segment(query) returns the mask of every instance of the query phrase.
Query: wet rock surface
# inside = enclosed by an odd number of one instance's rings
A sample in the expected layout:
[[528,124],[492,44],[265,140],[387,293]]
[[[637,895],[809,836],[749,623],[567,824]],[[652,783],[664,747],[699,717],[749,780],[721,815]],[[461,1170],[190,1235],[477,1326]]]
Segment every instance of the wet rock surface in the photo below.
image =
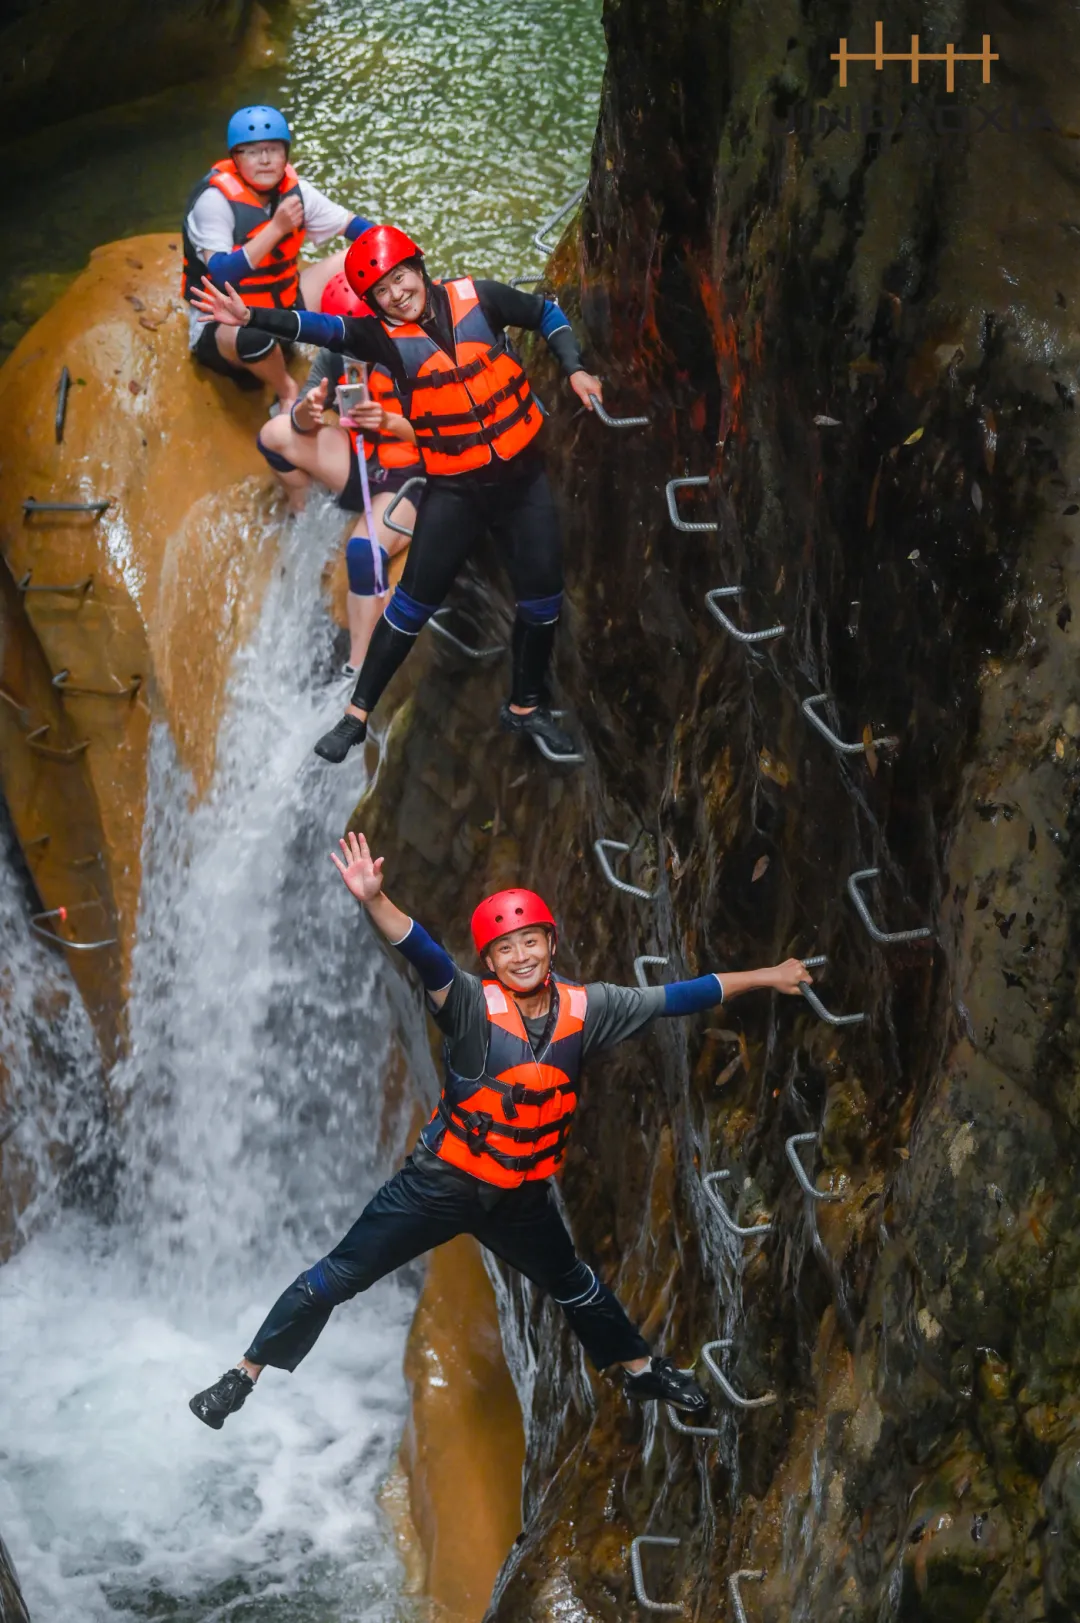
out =
[[[663,1349],[686,1363],[710,1340],[733,1338],[726,1374],[740,1393],[776,1393],[775,1405],[737,1412],[717,1394],[716,1440],[680,1437],[664,1417],[628,1411],[612,1382],[589,1375],[554,1308],[505,1281],[503,1334],[526,1412],[525,1535],[507,1560],[492,1607],[501,1623],[559,1615],[616,1618],[632,1605],[628,1543],[645,1531],[679,1537],[679,1548],[646,1554],[649,1593],[705,1615],[726,1607],[730,1571],[764,1569],[743,1595],[752,1619],[1065,1620],[1078,1610],[1080,1434],[1075,1240],[1078,1212],[1075,820],[1080,704],[1071,601],[1079,588],[1073,227],[1078,201],[1075,148],[1044,125],[1070,126],[1075,19],[1055,13],[1059,54],[1011,7],[955,14],[940,41],[917,14],[889,16],[889,32],[939,50],[989,31],[1003,64],[990,88],[961,78],[947,134],[939,68],[914,87],[865,67],[846,95],[836,89],[834,13],[623,2],[606,7],[611,58],[587,207],[552,265],[561,298],[583,325],[612,410],[652,412],[651,429],[617,436],[577,413],[541,354],[532,361],[552,416],[547,445],[565,516],[570,600],[560,647],[560,684],[587,741],[587,765],[563,772],[494,730],[504,662],[472,662],[432,640],[432,669],[390,725],[375,786],[355,817],[386,857],[394,895],[470,963],[466,919],[477,895],[510,878],[542,889],[562,921],[561,967],[575,975],[630,981],[638,954],[667,957],[655,978],[824,952],[818,992],[828,1009],[867,1017],[846,1029],[821,1023],[802,1000],[753,999],[655,1033],[591,1067],[562,1189],[576,1238]],[[506,604],[465,583],[459,634],[485,646],[506,629]],[[731,1170],[724,1192],[744,1225],[772,1217],[771,1234],[739,1242],[724,1233],[701,1185],[710,1169]],[[930,927],[931,941],[873,942],[845,891],[849,874],[877,867],[862,894],[883,931]],[[715,531],[681,534],[667,520],[663,486],[677,474],[709,477],[680,500]],[[597,837],[627,842],[616,871],[654,896],[643,902],[607,886],[591,851]],[[823,693],[825,721],[844,740],[897,739],[843,756],[805,718],[802,700]],[[739,586],[720,606],[738,629],[786,628],[772,641],[741,645],[707,609],[707,591]],[[901,134],[867,134],[858,107],[915,106]],[[799,1191],[784,1144],[799,1132],[808,1176],[838,1200],[814,1204]],[[873,46],[874,10],[856,6],[843,23],[852,51]],[[1000,103],[1021,109],[1000,134],[973,112]]]

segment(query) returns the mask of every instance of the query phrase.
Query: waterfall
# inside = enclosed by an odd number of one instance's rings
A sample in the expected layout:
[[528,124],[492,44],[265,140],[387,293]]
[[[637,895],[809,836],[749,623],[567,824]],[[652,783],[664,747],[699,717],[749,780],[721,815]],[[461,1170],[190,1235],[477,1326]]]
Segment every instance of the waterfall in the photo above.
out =
[[[252,640],[235,661],[212,791],[197,805],[163,725],[151,741],[141,900],[130,1002],[131,1049],[107,1083],[115,1121],[115,1204],[107,1216],[57,1199],[56,1118],[76,1148],[101,1139],[90,1104],[93,1050],[60,961],[26,939],[22,921],[3,970],[12,987],[15,1095],[26,1115],[12,1141],[41,1187],[29,1210],[33,1233],[0,1274],[0,1447],[6,1456],[0,1522],[17,1559],[32,1618],[61,1623],[167,1616],[175,1620],[380,1619],[401,1614],[401,1574],[375,1495],[392,1462],[407,1407],[401,1353],[415,1298],[416,1275],[399,1275],[338,1311],[313,1355],[294,1377],[268,1370],[243,1412],[215,1434],[188,1413],[187,1398],[237,1359],[277,1293],[346,1229],[404,1148],[404,1105],[384,1109],[384,1080],[390,1047],[381,955],[327,856],[363,786],[360,762],[331,770],[311,755],[311,743],[340,710],[344,695],[320,590],[322,570],[341,533],[341,514],[320,498],[282,531],[280,557]],[[36,1014],[57,987],[69,1001],[51,1029]],[[60,1077],[46,1109],[32,1078],[45,1070]],[[43,1068],[34,1049],[45,1041],[60,1056]]]

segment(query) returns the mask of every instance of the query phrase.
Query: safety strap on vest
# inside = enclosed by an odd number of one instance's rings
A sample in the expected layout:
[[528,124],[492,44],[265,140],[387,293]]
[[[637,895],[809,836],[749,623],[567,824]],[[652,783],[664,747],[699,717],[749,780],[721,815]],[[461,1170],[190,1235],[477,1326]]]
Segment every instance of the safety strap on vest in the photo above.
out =
[[[512,427],[528,415],[534,403],[533,396],[521,397],[519,387],[509,387],[492,397],[490,404],[495,404],[509,393],[518,394],[518,405],[509,413],[496,422],[487,424],[465,434],[445,435],[435,426],[440,420],[423,416],[411,419],[421,449],[427,448],[452,457],[481,444],[490,445],[500,438]],[[463,420],[455,416],[441,418],[442,422]],[[479,406],[475,415],[488,415]],[[469,421],[474,419],[470,416],[463,419]]]
[[[473,1155],[485,1154],[509,1170],[525,1172],[547,1160],[560,1156],[568,1138],[573,1118],[572,1114],[546,1126],[531,1128],[514,1128],[497,1125],[489,1111],[469,1112],[458,1106],[450,1106],[441,1098],[436,1110],[447,1130],[458,1139],[464,1141]],[[502,1136],[510,1137],[519,1142],[536,1142],[548,1133],[555,1135],[552,1143],[528,1156],[509,1155],[486,1143],[493,1126]]]

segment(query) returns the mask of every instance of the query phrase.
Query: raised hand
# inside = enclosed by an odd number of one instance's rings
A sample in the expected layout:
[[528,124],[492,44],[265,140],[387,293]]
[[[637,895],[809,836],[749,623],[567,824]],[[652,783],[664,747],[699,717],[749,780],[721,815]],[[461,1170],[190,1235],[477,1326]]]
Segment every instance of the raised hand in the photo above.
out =
[[594,410],[590,397],[595,394],[602,402],[602,385],[599,379],[583,370],[579,370],[573,373],[568,380],[571,388],[589,411]]
[[293,409],[293,425],[302,432],[311,433],[323,426],[325,409],[330,385],[328,378],[323,378],[318,385],[298,401]]
[[272,217],[273,224],[280,229],[281,235],[285,236],[302,226],[304,221],[304,208],[299,192],[293,192],[278,204]]
[[226,326],[239,327],[246,325],[249,319],[249,309],[231,284],[226,283],[223,291],[217,287],[209,277],[204,277],[200,288],[193,290],[190,301],[197,311],[202,322],[213,321]]
[[367,905],[382,894],[384,858],[372,859],[364,834],[350,833],[339,842],[344,861],[336,853],[330,852],[331,859],[351,893],[363,904]]
[[785,995],[797,995],[801,984],[812,984],[812,976],[800,960],[792,958],[777,966],[771,972],[773,989]]

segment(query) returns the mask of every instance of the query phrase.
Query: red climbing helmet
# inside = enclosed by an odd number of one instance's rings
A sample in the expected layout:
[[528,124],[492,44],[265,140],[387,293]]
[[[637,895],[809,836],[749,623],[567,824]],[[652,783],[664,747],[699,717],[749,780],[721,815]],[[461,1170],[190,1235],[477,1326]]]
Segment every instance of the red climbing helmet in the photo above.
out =
[[366,303],[352,290],[345,270],[342,269],[329,279],[323,292],[320,304],[320,312],[343,317],[367,317],[371,313]]
[[471,927],[475,950],[480,957],[495,939],[514,930],[539,925],[547,926],[553,932],[553,947],[557,938],[556,922],[547,905],[539,895],[527,889],[508,889],[493,894],[482,901],[472,914]]
[[395,226],[384,224],[370,227],[353,242],[346,253],[345,274],[354,293],[363,298],[379,280],[396,266],[409,259],[423,256],[423,250],[416,245],[408,235]]

